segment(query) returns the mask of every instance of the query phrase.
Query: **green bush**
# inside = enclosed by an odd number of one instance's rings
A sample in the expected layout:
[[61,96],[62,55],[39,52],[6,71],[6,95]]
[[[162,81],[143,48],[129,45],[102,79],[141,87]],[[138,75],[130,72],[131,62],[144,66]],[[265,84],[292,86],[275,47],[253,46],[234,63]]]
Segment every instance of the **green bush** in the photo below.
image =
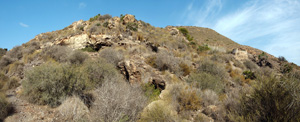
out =
[[252,121],[275,122],[299,121],[300,115],[300,105],[299,92],[300,94],[299,80],[295,80],[289,79],[281,80],[273,76],[271,77],[265,77],[264,79],[260,79],[256,85],[254,86],[253,91],[248,94],[244,93],[240,98],[238,104],[239,107],[231,108],[228,109],[230,114],[229,118],[233,121]]
[[98,19],[101,15],[99,14],[89,19],[90,22],[94,22],[93,21]]
[[251,71],[244,71],[243,74],[245,78],[245,79],[249,79],[254,80],[256,78],[255,74]]
[[55,63],[50,62],[34,68],[33,69],[26,72],[24,82],[23,80],[22,85],[24,89],[23,95],[26,96],[27,100],[30,102],[38,104],[46,105],[50,105],[51,107],[55,107],[61,104],[63,98],[64,98],[73,94],[74,93],[82,93],[87,87],[88,82],[83,73],[79,73],[81,72],[79,70],[69,66]]
[[125,16],[126,15],[121,14],[120,17],[120,22],[122,23]]
[[104,22],[103,25],[103,27],[108,27],[109,22],[108,24],[108,22]]
[[84,95],[85,92],[101,85],[105,81],[116,81],[121,79],[120,73],[116,70],[114,66],[106,62],[105,60],[101,59],[94,60],[90,59],[90,60],[83,62],[82,66],[78,65],[73,65],[61,64],[50,62],[44,64],[26,72],[24,81],[22,83],[24,90],[23,95],[27,98],[29,102],[45,105],[50,105],[51,107],[55,107],[61,104],[63,98],[70,96],[74,94],[80,95]]
[[293,69],[293,67],[289,64],[287,63],[282,66],[280,68],[281,73],[283,73],[283,74],[291,72]]
[[93,52],[97,52],[95,49],[90,46],[88,46],[86,47],[80,50],[83,50],[81,51]]
[[266,53],[264,52],[263,52],[257,57],[260,59],[268,59],[268,57]]
[[210,50],[210,49],[207,44],[206,45],[198,46],[197,51],[201,52],[205,51]]
[[178,30],[188,39],[186,40],[192,41],[193,39],[194,38],[190,36],[188,30],[185,28],[178,28]]
[[157,99],[160,94],[160,90],[159,89],[155,89],[155,86],[154,85],[150,83],[147,83],[142,85],[142,89],[144,92],[146,97],[148,97],[150,101],[153,101]]
[[282,62],[287,62],[286,58],[282,56],[280,56],[279,55],[278,60]]
[[128,29],[133,31],[137,31],[138,30],[138,26],[137,23],[129,22],[128,24],[127,22],[126,29]]
[[7,101],[5,97],[1,92],[0,94],[0,121],[3,121],[4,120],[6,116],[8,116],[9,113],[11,109],[12,108],[10,103],[8,102]]

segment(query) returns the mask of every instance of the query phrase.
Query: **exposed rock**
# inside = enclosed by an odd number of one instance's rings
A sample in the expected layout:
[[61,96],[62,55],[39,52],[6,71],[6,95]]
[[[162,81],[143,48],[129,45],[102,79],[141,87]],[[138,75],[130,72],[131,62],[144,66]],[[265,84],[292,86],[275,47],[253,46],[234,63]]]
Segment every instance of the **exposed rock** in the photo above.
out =
[[248,56],[247,50],[242,50],[244,49],[235,48],[237,49],[233,49],[232,53],[237,60],[241,61],[249,59]]
[[178,33],[179,35],[179,30],[177,28],[173,28],[170,30],[170,34],[173,36],[177,35]]
[[74,31],[80,28],[83,28],[84,31],[86,29],[86,25],[87,25],[85,21],[81,20],[78,21],[73,23],[72,22],[73,29]]
[[253,61],[259,66],[262,67],[268,67],[273,68],[273,66],[269,59],[266,57],[264,57],[254,56],[252,60]]
[[136,20],[134,15],[126,14],[123,19],[123,24],[132,23],[130,22],[135,22],[138,20]]
[[155,77],[153,78],[151,83],[155,86],[155,89],[159,89],[161,91],[165,89],[166,88],[166,84],[164,80],[163,79],[158,77]]
[[141,80],[141,75],[140,71],[138,71],[135,64],[131,61],[121,61],[123,62],[119,62],[118,67],[118,69],[119,67],[121,72],[129,82],[132,83],[140,82]]
[[86,34],[82,34],[80,35],[72,36],[72,37],[58,41],[54,44],[58,45],[63,43],[63,44],[68,46],[69,47],[73,49],[81,49],[86,47],[88,43],[89,44],[90,43],[90,39],[88,35]]

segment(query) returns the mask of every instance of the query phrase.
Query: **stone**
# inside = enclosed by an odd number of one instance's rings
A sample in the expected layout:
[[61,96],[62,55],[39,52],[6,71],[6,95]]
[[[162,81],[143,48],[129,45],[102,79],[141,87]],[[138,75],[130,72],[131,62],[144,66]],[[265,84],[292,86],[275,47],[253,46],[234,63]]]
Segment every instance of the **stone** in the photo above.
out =
[[134,15],[126,14],[123,19],[123,24],[132,23],[138,21],[136,20]]

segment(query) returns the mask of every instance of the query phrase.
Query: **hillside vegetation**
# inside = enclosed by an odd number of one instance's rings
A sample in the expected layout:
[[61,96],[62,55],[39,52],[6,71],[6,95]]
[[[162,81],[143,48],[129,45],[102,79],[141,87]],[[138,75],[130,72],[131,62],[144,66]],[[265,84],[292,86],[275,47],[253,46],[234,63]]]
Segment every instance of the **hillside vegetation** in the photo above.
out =
[[142,122],[187,122],[191,121],[200,122],[204,121],[229,122],[252,121],[256,122],[265,121],[283,122],[288,121],[300,121],[300,75],[299,66],[289,62],[283,57],[278,58],[260,50],[239,44],[223,36],[211,29],[198,27],[184,26],[168,26],[164,28],[155,27],[128,14],[117,17],[99,14],[86,21],[80,20],[61,30],[39,34],[33,39],[8,51],[0,48],[0,121],[92,121],[115,122],[133,121]]

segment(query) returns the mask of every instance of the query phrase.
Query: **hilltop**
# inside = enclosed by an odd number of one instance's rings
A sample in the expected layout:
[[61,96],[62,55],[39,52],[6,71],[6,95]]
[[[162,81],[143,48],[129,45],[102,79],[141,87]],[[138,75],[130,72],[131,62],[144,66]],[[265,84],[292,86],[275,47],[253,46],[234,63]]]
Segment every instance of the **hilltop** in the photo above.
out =
[[209,28],[186,26],[168,26],[164,28],[155,27],[141,20],[136,20],[135,16],[127,14],[116,17],[98,14],[87,21],[81,20],[73,23],[64,29],[40,34],[25,44],[15,47],[8,51],[0,49],[0,120],[9,121],[100,121],[165,121],[169,122],[196,121],[299,121],[300,115],[300,100],[298,99],[300,91],[300,75],[299,66],[289,62],[283,57],[275,57],[263,51],[247,46],[239,44]]

